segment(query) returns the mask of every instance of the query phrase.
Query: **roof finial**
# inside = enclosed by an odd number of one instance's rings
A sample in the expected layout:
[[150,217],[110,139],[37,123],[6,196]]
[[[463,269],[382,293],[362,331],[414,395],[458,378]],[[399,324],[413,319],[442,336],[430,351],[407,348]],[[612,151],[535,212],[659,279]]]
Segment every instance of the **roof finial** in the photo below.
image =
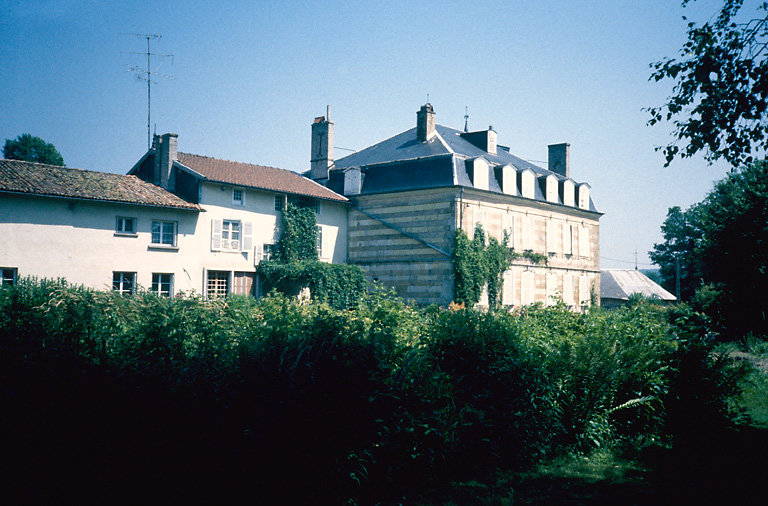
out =
[[468,109],[466,105],[465,107],[465,111],[464,120],[465,118],[464,132],[468,132],[468,120],[469,116],[468,113]]

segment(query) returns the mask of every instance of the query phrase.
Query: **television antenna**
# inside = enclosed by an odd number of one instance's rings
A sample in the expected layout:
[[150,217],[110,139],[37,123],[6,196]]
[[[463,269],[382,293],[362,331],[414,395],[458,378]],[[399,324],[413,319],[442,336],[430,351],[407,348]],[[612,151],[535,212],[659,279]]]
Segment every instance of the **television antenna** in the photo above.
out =
[[147,48],[145,52],[130,52],[129,54],[146,55],[146,69],[138,66],[131,66],[128,71],[135,73],[138,79],[147,82],[147,133],[148,151],[151,147],[151,83],[158,84],[158,81],[154,81],[153,78],[175,79],[172,76],[151,71],[151,57],[169,58],[173,59],[174,54],[168,54],[152,53],[150,49],[150,44],[152,40],[158,40],[163,36],[159,34],[140,34],[123,34],[126,35],[131,35],[139,38],[146,39]]

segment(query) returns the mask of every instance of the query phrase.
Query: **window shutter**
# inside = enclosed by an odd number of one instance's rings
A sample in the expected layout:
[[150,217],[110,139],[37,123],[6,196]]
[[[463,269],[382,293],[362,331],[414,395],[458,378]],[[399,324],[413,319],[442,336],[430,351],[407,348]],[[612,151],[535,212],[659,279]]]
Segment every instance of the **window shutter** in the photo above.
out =
[[590,257],[590,230],[586,227],[580,227],[579,240],[579,256],[584,257]]
[[523,271],[521,278],[521,305],[527,305],[533,303],[535,299],[535,276],[533,271]]
[[553,273],[547,273],[545,282],[546,284],[546,298],[545,305],[549,306],[554,304],[556,295],[557,287],[557,275]]
[[546,235],[547,249],[548,253],[557,253],[557,245],[556,228],[554,220],[548,220],[546,223]]
[[223,220],[215,219],[211,221],[211,250],[216,251],[221,250],[222,221]]
[[588,305],[590,302],[590,282],[589,277],[585,276],[581,276],[579,282],[579,305]]
[[532,237],[532,224],[530,216],[526,216],[522,218],[522,250],[533,250]]
[[243,235],[241,244],[242,248],[241,247],[242,251],[248,252],[252,249],[253,245],[252,234],[253,236],[253,229],[252,222],[243,222]]
[[514,283],[514,278],[512,270],[506,270],[503,275],[502,301],[503,305],[513,305]]
[[563,254],[569,255],[573,253],[572,248],[572,226],[566,222],[567,223],[563,223]]
[[254,246],[253,257],[255,266],[259,264],[263,257],[263,244],[257,243]]
[[569,306],[573,306],[574,302],[573,275],[569,274],[565,274],[563,277],[563,300],[565,304]]

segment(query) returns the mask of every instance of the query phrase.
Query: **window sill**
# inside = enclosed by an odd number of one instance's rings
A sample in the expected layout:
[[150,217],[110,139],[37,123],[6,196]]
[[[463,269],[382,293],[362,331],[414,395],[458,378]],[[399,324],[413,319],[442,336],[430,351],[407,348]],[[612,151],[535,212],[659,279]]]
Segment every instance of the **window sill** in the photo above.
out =
[[177,251],[180,249],[176,246],[165,245],[157,244],[151,244],[148,246],[148,250],[156,250],[173,251]]
[[116,232],[115,231],[114,236],[119,237],[138,237],[138,233],[117,232]]

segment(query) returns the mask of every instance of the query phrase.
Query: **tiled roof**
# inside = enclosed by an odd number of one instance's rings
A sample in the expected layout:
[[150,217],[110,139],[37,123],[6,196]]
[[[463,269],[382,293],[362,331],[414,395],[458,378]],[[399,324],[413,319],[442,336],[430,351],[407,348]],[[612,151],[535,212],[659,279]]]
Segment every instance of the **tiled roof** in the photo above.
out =
[[276,168],[226,160],[179,152],[177,162],[208,180],[242,186],[263,189],[283,193],[287,193],[337,201],[347,201],[348,199],[309,179],[292,171]]
[[0,192],[7,192],[123,203],[160,207],[178,208],[199,211],[200,207],[193,203],[188,202],[158,186],[143,181],[135,176],[98,172],[16,160],[0,160]]

